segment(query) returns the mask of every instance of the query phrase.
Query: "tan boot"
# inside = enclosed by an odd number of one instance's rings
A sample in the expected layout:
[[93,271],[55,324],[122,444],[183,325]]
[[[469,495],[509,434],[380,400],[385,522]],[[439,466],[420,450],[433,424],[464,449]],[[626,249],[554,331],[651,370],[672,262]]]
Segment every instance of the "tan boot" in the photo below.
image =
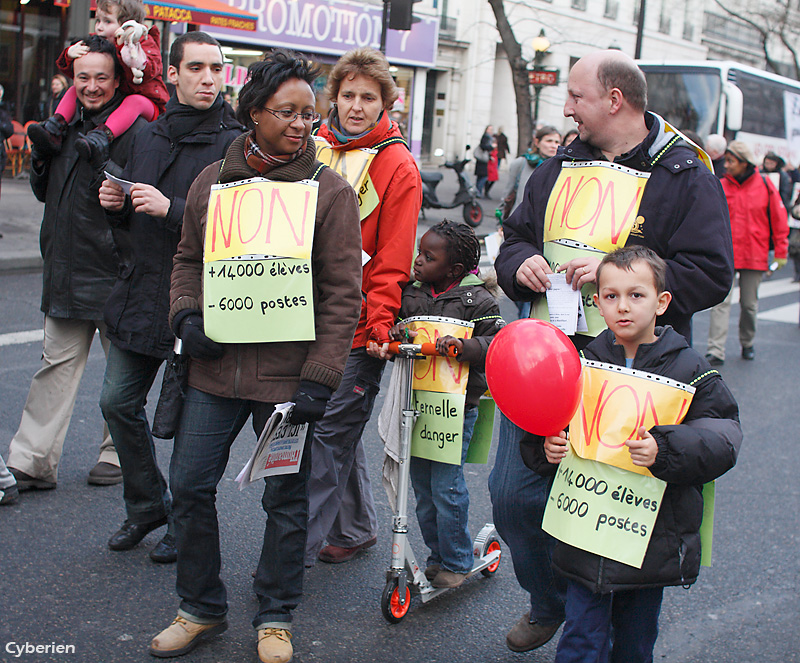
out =
[[200,624],[190,621],[179,615],[175,619],[170,626],[157,635],[151,642],[149,653],[156,657],[164,658],[180,656],[189,652],[202,640],[224,632],[227,628],[227,622],[223,622],[208,624]]
[[258,652],[260,660],[264,663],[287,663],[292,660],[293,652],[293,648],[290,641],[292,636],[289,630],[279,628],[270,627],[258,630]]

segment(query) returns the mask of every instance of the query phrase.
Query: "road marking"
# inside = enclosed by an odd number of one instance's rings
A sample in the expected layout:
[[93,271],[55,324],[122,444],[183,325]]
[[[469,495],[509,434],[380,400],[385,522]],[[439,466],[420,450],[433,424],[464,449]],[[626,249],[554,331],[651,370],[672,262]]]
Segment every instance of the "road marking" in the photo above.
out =
[[758,320],[763,320],[796,324],[800,321],[800,302],[768,310],[757,315]]
[[[769,298],[779,296],[793,292],[800,292],[800,287],[787,278],[771,281],[764,281],[759,288],[759,303],[763,305],[764,301]],[[800,319],[800,302],[760,312],[757,317],[763,320],[796,324]],[[43,342],[43,329],[32,330],[0,334],[0,347],[25,344],[36,342]],[[738,286],[734,293],[734,301],[738,301]],[[492,265],[485,265],[482,259],[482,267]]]
[[0,346],[6,346],[24,344],[35,342],[43,342],[44,333],[44,329],[33,330],[0,334]]

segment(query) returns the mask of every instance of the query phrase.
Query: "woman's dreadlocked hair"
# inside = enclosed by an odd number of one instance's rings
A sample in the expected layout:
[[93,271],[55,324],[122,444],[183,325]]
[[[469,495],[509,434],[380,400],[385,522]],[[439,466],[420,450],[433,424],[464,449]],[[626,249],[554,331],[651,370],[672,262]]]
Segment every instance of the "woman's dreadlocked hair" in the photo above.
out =
[[480,243],[473,230],[468,225],[447,220],[443,220],[429,229],[446,241],[446,249],[448,258],[452,264],[461,263],[464,267],[464,274],[468,274],[477,268],[480,260]]

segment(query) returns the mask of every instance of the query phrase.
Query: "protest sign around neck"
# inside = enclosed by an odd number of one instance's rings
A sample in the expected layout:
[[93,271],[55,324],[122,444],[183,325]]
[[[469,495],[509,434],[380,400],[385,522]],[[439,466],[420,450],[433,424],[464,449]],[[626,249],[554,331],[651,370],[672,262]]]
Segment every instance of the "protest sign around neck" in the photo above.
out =
[[559,175],[549,197],[545,213],[544,242],[569,239],[587,244],[603,252],[609,252],[625,245],[636,220],[639,206],[649,174],[606,161],[564,162]]
[[694,387],[661,376],[610,364],[583,359],[583,389],[581,402],[570,424],[570,443],[578,456],[612,465],[645,476],[652,476],[648,469],[632,464],[626,441],[637,438],[640,426],[648,430],[657,425],[674,425],[682,422],[693,399]]
[[637,474],[607,464],[579,458],[571,444],[566,457],[561,461],[546,504],[542,528],[557,539],[575,547],[637,568],[641,568],[667,484],[663,481],[654,477]]
[[347,150],[341,149],[332,149],[331,145],[322,137],[314,136],[317,160],[331,168],[345,179],[357,193],[359,208],[360,220],[364,219],[376,208],[380,201],[368,173],[369,167],[378,151],[370,148],[360,148]]
[[[449,464],[461,464],[463,437],[463,419],[469,370],[468,364],[451,357],[436,356],[415,360],[412,384],[415,411],[419,412],[412,436],[411,455]],[[471,338],[473,323],[449,318],[434,316],[417,316],[405,320],[407,327],[417,333],[414,343],[435,343],[438,338],[448,335],[463,339]]]
[[319,184],[315,181],[275,182],[258,177],[238,182],[214,185],[211,190],[205,227],[203,297],[205,333],[215,341],[226,343],[250,343],[315,340],[311,259]]
[[[638,232],[642,221],[637,212],[650,174],[605,161],[564,162],[558,177],[549,197],[545,213],[543,254],[554,273],[562,265],[575,258],[588,257],[602,258],[603,254],[625,245],[632,231]],[[580,289],[587,331],[578,333],[594,337],[607,327],[592,299],[597,290],[595,283],[587,283]],[[539,298],[533,303],[531,317],[549,322],[548,304],[545,298]]]

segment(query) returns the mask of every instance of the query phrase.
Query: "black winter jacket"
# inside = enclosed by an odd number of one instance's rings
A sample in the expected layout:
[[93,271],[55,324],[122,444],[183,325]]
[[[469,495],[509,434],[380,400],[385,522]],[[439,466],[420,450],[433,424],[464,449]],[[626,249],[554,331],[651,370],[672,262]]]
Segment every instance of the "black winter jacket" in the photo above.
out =
[[[656,328],[658,338],[654,343],[639,345],[632,368],[693,385],[697,389],[682,425],[653,426],[650,430],[658,445],[657,461],[649,468],[654,476],[668,482],[641,570],[559,542],[553,554],[553,565],[558,572],[598,593],[649,587],[693,584],[699,574],[701,550],[699,530],[703,512],[702,486],[727,472],[735,465],[742,438],[737,403],[719,374],[670,327]],[[584,349],[583,354],[588,359],[625,366],[624,349],[615,343],[613,333],[606,329]],[[547,463],[543,448],[543,438],[527,434],[521,443],[524,458],[531,469],[545,476],[554,474],[558,465]]]
[[430,285],[415,281],[408,284],[403,290],[401,303],[400,318],[404,319],[416,316],[435,316],[446,317],[474,323],[472,337],[463,342],[463,350],[457,360],[469,362],[470,366],[466,397],[466,405],[477,405],[480,397],[487,389],[484,364],[491,339],[505,324],[500,314],[499,307],[496,299],[487,289],[483,281],[475,275],[471,274],[463,278],[460,284],[433,298]]
[[[41,310],[51,317],[70,319],[101,320],[105,303],[116,279],[118,267],[118,257],[104,211],[99,202],[98,191],[104,178],[103,169],[95,170],[89,162],[79,157],[74,145],[79,132],[85,133],[103,123],[122,101],[124,97],[118,92],[99,113],[89,114],[78,103],[78,113],[64,135],[60,154],[31,166],[30,183],[34,194],[39,201],[45,203],[44,215],[40,232],[40,247],[43,260],[43,286]],[[104,167],[118,175],[127,162],[133,135],[147,121],[139,117],[129,130],[112,142],[110,150],[111,162]]]
[[[663,132],[660,118],[648,112],[645,118],[650,132],[642,143],[614,162],[651,174],[644,191],[638,213],[643,220],[642,225],[631,232],[626,244],[642,244],[652,249],[667,262],[666,289],[672,293],[672,303],[657,324],[669,324],[688,339],[691,334],[691,316],[724,300],[731,287],[733,276],[733,254],[728,208],[719,180],[701,162],[692,149],[679,143],[674,145],[651,166],[652,160],[666,144],[668,135]],[[603,154],[578,138],[552,158],[541,164],[530,177],[525,188],[524,200],[504,224],[504,241],[495,264],[499,284],[508,296],[515,301],[536,299],[540,295],[518,285],[515,276],[520,265],[529,257],[543,253],[543,236],[544,218],[548,199],[564,161],[606,160]]]
[[118,276],[105,308],[107,335],[114,344],[123,349],[154,357],[168,358],[175,339],[168,323],[170,281],[174,256],[180,239],[186,198],[192,182],[206,166],[223,158],[230,144],[244,129],[236,119],[229,104],[223,103],[207,112],[208,116],[195,130],[174,142],[170,137],[170,109],[178,103],[174,96],[169,103],[166,114],[141,129],[133,139],[131,156],[122,177],[130,181],[152,185],[171,200],[167,218],[161,219],[133,211],[130,197],[126,197],[124,208],[116,213],[106,211],[107,218],[114,228],[114,239],[120,251],[120,267]]

